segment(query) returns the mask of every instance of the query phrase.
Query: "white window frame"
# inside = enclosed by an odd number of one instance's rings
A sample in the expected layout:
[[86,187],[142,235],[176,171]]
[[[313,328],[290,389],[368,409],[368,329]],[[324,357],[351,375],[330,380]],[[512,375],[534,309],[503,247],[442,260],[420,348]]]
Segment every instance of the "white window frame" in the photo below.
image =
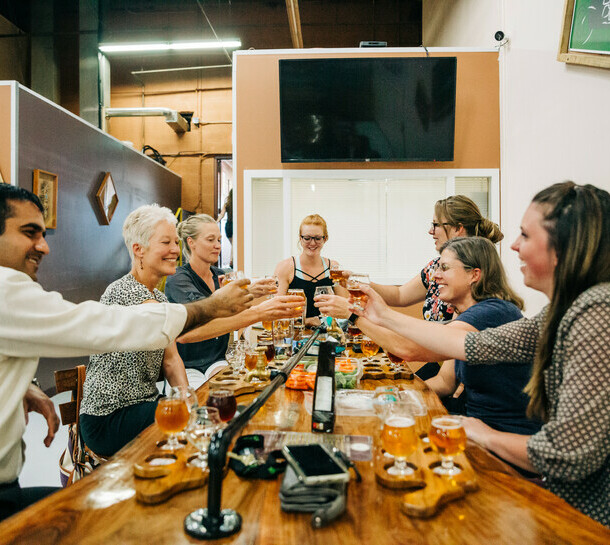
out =
[[455,179],[462,177],[485,177],[489,179],[489,219],[500,225],[500,192],[499,169],[360,169],[323,170],[315,169],[309,170],[279,169],[271,170],[244,170],[243,177],[244,229],[244,261],[243,268],[246,276],[251,276],[253,266],[252,246],[253,248],[252,179],[267,178],[281,179],[283,186],[283,255],[287,256],[291,254],[290,226],[291,222],[291,181],[301,178],[312,179],[355,179],[385,180],[398,179],[402,181],[415,180],[421,180],[427,178],[445,178],[445,198],[455,194]]

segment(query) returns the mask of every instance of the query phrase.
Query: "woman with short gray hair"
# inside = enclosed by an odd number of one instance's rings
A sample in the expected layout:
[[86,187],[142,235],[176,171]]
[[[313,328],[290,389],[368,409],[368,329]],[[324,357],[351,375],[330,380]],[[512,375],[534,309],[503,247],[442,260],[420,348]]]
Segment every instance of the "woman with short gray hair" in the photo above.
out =
[[[153,422],[159,395],[156,384],[161,368],[170,386],[187,385],[185,369],[174,342],[164,349],[150,351],[120,352],[92,355],[87,370],[80,413],[80,431],[86,445],[98,455],[107,457],[112,455]],[[110,305],[116,304],[128,306],[144,303],[158,303],[167,302],[167,297],[156,288],[162,278],[174,274],[179,254],[179,241],[176,230],[176,219],[171,210],[154,204],[140,207],[129,214],[123,225],[123,236],[132,261],[131,271],[108,286],[101,298],[102,303]]]

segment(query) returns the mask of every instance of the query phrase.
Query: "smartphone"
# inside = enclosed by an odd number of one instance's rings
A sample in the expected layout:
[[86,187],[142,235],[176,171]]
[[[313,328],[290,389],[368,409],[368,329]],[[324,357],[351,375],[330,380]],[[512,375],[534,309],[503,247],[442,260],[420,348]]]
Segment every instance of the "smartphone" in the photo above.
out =
[[309,444],[305,445],[287,445],[283,447],[283,451],[287,460],[294,470],[299,480],[307,485],[313,485],[322,483],[341,482],[348,482],[350,478],[349,470],[342,461],[331,452],[326,446],[319,444]]

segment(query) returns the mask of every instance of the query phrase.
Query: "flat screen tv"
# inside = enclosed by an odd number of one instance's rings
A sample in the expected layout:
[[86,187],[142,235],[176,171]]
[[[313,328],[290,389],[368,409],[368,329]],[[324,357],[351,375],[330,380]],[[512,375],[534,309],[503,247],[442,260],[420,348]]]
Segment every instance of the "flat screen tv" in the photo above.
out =
[[281,162],[401,161],[452,161],[454,157],[455,102],[457,61],[455,57],[384,58],[279,60],[281,147]]

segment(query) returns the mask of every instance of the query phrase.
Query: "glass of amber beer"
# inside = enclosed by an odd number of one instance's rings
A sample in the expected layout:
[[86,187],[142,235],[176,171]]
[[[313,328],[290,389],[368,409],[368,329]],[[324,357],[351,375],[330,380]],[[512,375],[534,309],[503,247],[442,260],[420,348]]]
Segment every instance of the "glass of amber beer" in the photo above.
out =
[[337,283],[345,287],[345,280],[343,277],[343,269],[341,269],[337,263],[331,265],[330,272],[330,277],[333,283]]
[[409,404],[402,402],[397,402],[389,404],[385,415],[383,428],[381,436],[382,448],[389,454],[395,457],[394,465],[388,468],[388,474],[395,476],[407,476],[413,474],[413,469],[406,463],[406,458],[415,451],[417,444],[417,436],[415,428],[415,419]]
[[177,434],[185,429],[189,419],[189,408],[183,392],[178,388],[171,388],[166,397],[160,398],[155,412],[155,420],[157,425],[164,433],[168,435],[167,442],[159,448],[165,450],[176,450],[184,447],[177,439]]
[[466,435],[460,416],[450,415],[433,418],[428,436],[431,445],[436,452],[441,455],[442,462],[440,466],[435,467],[433,471],[440,475],[454,475],[460,473],[461,469],[454,465],[453,457],[463,451],[466,445]]
[[364,310],[368,297],[361,289],[361,284],[369,285],[370,281],[369,276],[365,274],[352,274],[347,281],[347,288],[349,292],[353,307],[360,310]]

